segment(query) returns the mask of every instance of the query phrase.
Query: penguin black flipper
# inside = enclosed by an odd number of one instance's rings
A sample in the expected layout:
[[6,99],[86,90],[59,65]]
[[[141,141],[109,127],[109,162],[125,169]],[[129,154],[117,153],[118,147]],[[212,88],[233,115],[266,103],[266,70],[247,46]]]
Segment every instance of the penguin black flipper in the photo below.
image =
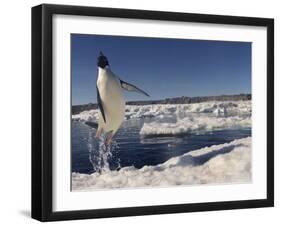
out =
[[106,120],[104,110],[102,105],[102,101],[100,97],[100,94],[97,86],[97,98],[98,106],[100,110],[103,117],[105,124],[106,122]]
[[121,86],[122,88],[128,91],[132,91],[136,92],[141,93],[149,97],[149,95],[144,91],[140,89],[134,85],[128,83],[121,80],[120,79]]

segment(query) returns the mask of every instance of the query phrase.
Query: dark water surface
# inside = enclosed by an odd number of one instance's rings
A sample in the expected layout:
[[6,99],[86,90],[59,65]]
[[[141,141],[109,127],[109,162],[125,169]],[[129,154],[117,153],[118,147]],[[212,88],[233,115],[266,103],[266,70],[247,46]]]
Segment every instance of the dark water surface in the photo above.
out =
[[[121,167],[132,166],[140,168],[146,165],[156,165],[164,162],[173,157],[182,155],[190,151],[213,145],[226,143],[233,140],[251,136],[251,128],[244,129],[226,130],[208,132],[201,134],[187,134],[175,137],[164,136],[158,137],[140,137],[139,132],[145,119],[133,119],[124,122],[123,126],[119,130],[115,137],[115,144],[113,149],[111,152],[112,156],[108,160],[109,168],[113,170]],[[95,172],[98,164],[99,147],[98,142],[94,137],[95,135],[95,130],[81,122],[77,121],[72,121],[72,172],[76,172],[89,174]]]

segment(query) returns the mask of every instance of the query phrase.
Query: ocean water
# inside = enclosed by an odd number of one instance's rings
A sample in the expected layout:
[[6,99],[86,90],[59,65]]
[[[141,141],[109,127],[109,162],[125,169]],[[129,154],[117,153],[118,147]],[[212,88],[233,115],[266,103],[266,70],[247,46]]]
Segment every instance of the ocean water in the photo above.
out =
[[188,152],[213,145],[228,143],[234,140],[246,137],[251,136],[251,128],[245,128],[223,129],[210,132],[184,133],[176,135],[161,135],[141,136],[140,131],[143,126],[143,124],[149,122],[150,118],[133,118],[125,121],[115,136],[113,143],[109,150],[104,146],[102,141],[97,140],[95,137],[95,129],[85,125],[82,121],[72,120],[72,172],[87,174],[91,174],[103,169],[110,170],[117,170],[123,167],[129,166],[133,166],[136,168],[141,168],[144,166],[152,166],[166,162],[169,159],[176,156],[180,156]]

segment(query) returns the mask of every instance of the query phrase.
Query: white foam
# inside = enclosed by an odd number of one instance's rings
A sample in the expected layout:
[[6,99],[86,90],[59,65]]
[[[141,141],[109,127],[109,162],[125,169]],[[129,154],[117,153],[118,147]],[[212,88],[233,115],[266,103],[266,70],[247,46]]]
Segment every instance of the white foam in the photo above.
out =
[[125,167],[117,171],[110,171],[102,174],[96,173],[89,175],[86,174],[72,173],[72,188],[74,191],[81,190],[101,189],[120,188],[125,188],[162,186],[183,185],[208,184],[221,183],[246,183],[251,181],[251,137],[235,140],[229,143],[207,147],[187,153],[181,156],[172,158],[165,162],[165,163],[154,166],[145,166],[141,169],[137,169],[133,167]]

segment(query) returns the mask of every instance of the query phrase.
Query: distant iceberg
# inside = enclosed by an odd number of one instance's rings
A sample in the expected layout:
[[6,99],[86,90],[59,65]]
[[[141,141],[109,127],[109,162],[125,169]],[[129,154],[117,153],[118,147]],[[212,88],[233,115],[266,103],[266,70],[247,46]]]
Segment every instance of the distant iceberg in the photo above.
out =
[[122,168],[118,171],[108,171],[101,174],[97,173],[94,173],[90,175],[77,173],[72,173],[72,191],[99,189],[125,188],[161,186],[162,187],[176,185],[192,185],[207,184],[230,183],[247,183],[251,182],[251,137],[240,139],[238,139],[228,143],[207,147],[184,154],[182,156],[174,157],[163,163],[155,166],[145,166],[141,169],[137,169],[134,167],[126,167]]

